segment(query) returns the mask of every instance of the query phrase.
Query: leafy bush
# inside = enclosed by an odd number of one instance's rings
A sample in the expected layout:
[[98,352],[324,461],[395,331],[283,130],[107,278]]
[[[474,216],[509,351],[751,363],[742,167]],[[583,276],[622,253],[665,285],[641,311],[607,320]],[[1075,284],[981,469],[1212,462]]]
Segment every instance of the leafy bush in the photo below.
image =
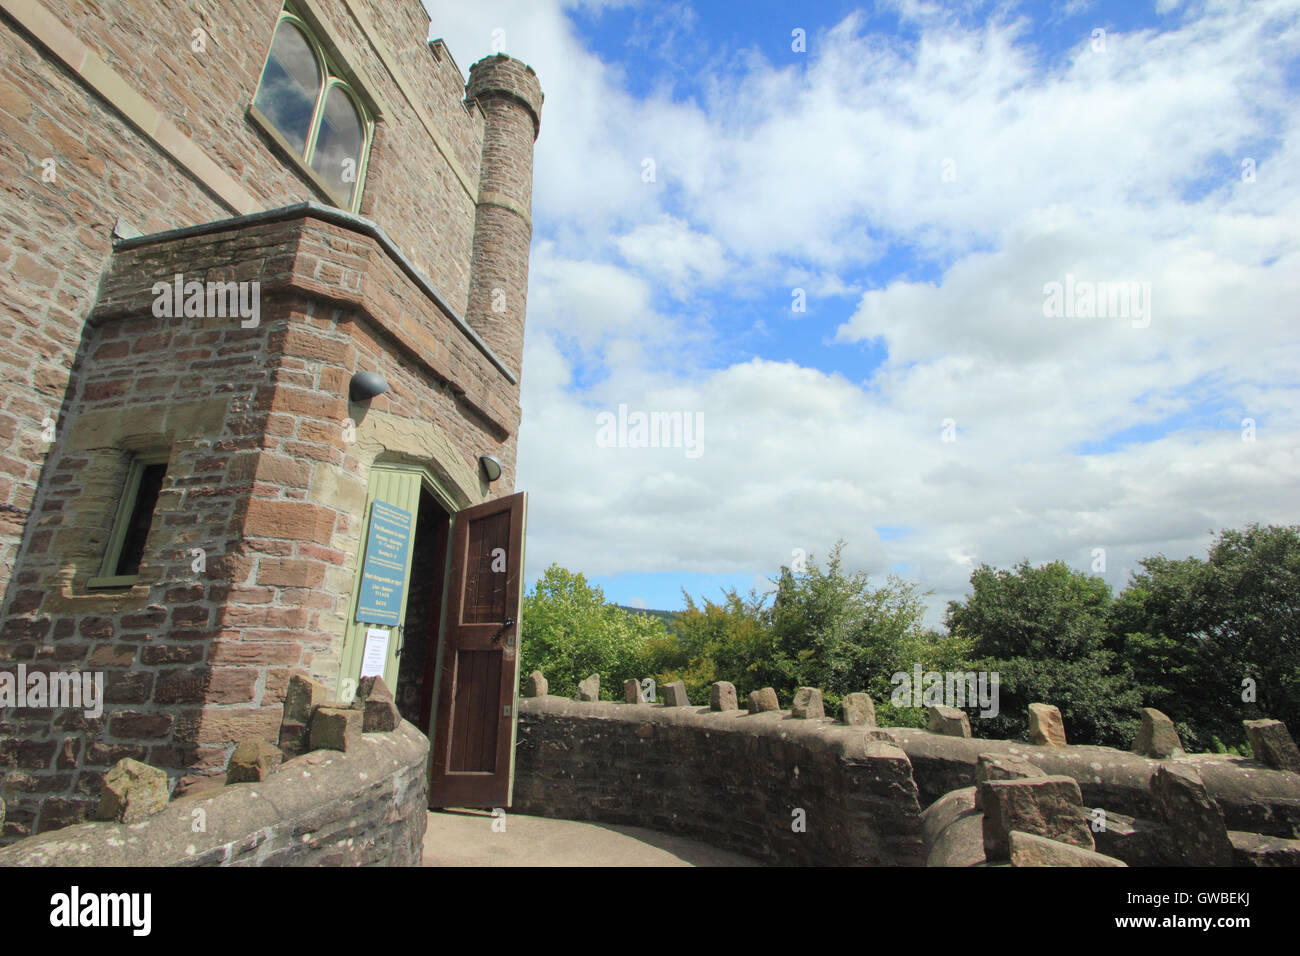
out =
[[600,698],[621,701],[623,680],[643,677],[647,650],[668,636],[662,621],[650,616],[630,613],[606,601],[601,587],[589,585],[584,576],[552,564],[524,599],[521,632],[520,676],[523,681],[535,669],[546,675],[551,693],[563,696],[575,696],[579,682],[595,672],[601,677]]
[[1161,555],[1141,560],[1142,569],[1115,602],[1111,625],[1112,639],[1132,666],[1145,705],[1159,708],[1189,728],[1183,744],[1189,749],[1222,746],[1230,753],[1247,747],[1242,720],[1270,717],[1284,721],[1290,729],[1300,726],[1300,528],[1251,525],[1243,530],[1222,530],[1206,559],[1171,560]]
[[[1033,568],[1026,560],[1008,571],[982,565],[971,574],[971,595],[948,604],[947,636],[922,629],[922,595],[915,585],[891,576],[878,588],[862,573],[845,573],[838,542],[823,567],[810,559],[805,569],[780,568],[769,594],[725,592],[720,602],[691,599],[670,621],[617,608],[582,576],[552,565],[525,599],[521,674],[540,668],[557,694],[572,695],[579,681],[594,672],[601,674],[603,699],[621,699],[622,680],[652,676],[660,683],[683,680],[691,700],[703,705],[713,680],[734,682],[742,702],[749,692],[771,685],[787,708],[798,686],[821,687],[829,714],[836,714],[844,694],[864,690],[872,696],[881,726],[926,726],[926,709],[892,703],[894,673],[996,671],[1000,676],[998,717],[976,720],[977,708],[967,707],[976,736],[1017,738],[1026,735],[1028,703],[1043,702],[1060,707],[1071,742],[1130,746],[1142,706],[1157,707],[1174,719],[1186,749],[1249,754],[1241,720],[1267,716],[1300,728],[1300,527],[1252,527],[1220,533],[1206,560],[1148,557],[1117,599],[1103,580],[1054,562]],[[1244,679],[1251,681],[1257,700],[1242,700]]]

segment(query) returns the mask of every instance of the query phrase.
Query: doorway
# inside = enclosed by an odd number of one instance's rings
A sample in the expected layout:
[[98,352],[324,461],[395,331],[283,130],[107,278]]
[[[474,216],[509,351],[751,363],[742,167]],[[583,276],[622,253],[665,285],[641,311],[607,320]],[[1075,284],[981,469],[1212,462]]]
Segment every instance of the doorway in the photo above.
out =
[[445,586],[446,555],[451,516],[423,485],[419,495],[413,542],[409,592],[402,628],[402,644],[399,654],[397,683],[393,690],[399,712],[403,718],[427,734],[430,730],[433,685],[432,676],[441,621],[442,602]]
[[513,775],[518,679],[518,621],[521,615],[526,494],[519,493],[457,510],[425,467],[385,462],[372,465],[352,606],[345,635],[340,674],[340,699],[349,700],[361,677],[377,673],[392,690],[401,716],[431,739],[429,806],[481,808],[510,807]]

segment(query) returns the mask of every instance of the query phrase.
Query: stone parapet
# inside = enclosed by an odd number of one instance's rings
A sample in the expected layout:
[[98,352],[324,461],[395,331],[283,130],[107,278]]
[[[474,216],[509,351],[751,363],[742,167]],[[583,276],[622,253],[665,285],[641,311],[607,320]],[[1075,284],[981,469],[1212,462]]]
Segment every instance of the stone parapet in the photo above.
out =
[[768,863],[802,865],[920,865],[920,808],[908,758],[871,728],[845,725],[826,718],[793,719],[788,712],[714,711],[706,707],[581,702],[553,696],[520,700],[514,810],[530,814],[638,825],[691,837]]
[[427,777],[428,739],[405,721],[394,732],[362,735],[355,752],[316,751],[288,761],[264,781],[234,785],[170,802],[165,809],[134,825],[105,822],[86,823],[34,836],[0,850],[0,866],[347,866],[364,865],[419,866],[427,820]]

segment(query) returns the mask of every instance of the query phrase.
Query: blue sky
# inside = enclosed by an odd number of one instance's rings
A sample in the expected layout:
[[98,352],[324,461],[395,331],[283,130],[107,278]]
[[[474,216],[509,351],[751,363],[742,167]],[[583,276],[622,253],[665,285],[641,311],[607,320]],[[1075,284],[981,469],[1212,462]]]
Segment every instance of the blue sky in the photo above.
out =
[[[1103,548],[1106,580],[1119,589],[1140,556],[1205,554],[1208,528],[1297,521],[1300,422],[1294,381],[1300,350],[1300,4],[1297,0],[989,3],[655,3],[548,0],[443,5],[429,1],[433,36],[444,36],[462,67],[491,52],[494,37],[536,69],[547,94],[537,152],[518,486],[530,492],[528,579],[553,562],[588,575],[619,603],[677,609],[683,587],[696,597],[761,586],[800,550],[820,556],[841,538],[850,570],[902,574],[929,592],[927,622],[938,625],[946,601],[964,594],[974,565],[1061,559],[1086,570]],[[697,417],[703,451],[599,446],[596,416],[619,407]],[[1045,293],[1068,276],[1103,301],[1110,290],[1146,289],[1148,315],[1051,315]],[[805,51],[792,50],[793,30],[804,30]]]

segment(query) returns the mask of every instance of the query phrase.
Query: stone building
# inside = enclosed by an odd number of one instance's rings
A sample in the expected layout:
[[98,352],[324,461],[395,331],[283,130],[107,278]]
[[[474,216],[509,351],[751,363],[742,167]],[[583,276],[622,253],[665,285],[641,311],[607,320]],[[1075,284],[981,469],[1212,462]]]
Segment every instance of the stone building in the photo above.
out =
[[346,700],[363,674],[383,673],[409,720],[433,738],[435,798],[452,805],[508,803],[514,726],[514,632],[522,566],[523,496],[513,495],[529,245],[533,148],[544,98],[533,69],[501,53],[473,64],[466,80],[418,0],[201,0],[181,5],[134,0],[0,0],[0,194],[4,392],[0,399],[0,668],[0,749],[6,842],[88,817],[107,768],[128,755],[165,769],[183,788],[221,771],[237,740],[277,737],[289,675],[304,672]]

